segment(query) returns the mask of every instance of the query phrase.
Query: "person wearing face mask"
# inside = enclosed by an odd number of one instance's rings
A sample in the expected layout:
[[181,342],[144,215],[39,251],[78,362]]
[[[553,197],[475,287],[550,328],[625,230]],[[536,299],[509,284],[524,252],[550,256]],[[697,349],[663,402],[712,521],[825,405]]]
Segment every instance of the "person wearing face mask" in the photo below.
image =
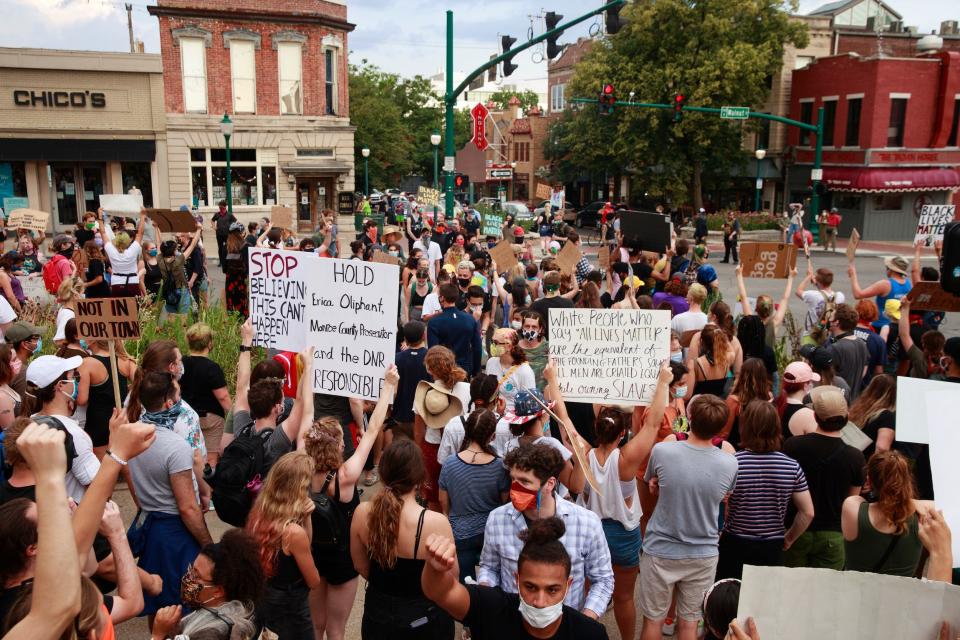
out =
[[530,310],[539,312],[544,319],[543,334],[544,339],[549,339],[549,309],[569,309],[574,307],[573,301],[565,297],[560,295],[561,274],[557,271],[550,271],[544,275],[543,280],[544,297],[533,302],[530,306]]
[[157,258],[159,253],[157,246],[151,242],[144,242],[142,254],[140,259],[138,273],[140,281],[141,295],[148,296],[155,301],[161,287],[162,275]]
[[417,248],[421,250],[428,261],[431,281],[437,282],[437,275],[440,270],[443,257],[440,247],[436,242],[432,241],[432,228],[428,225],[424,227],[419,239],[413,243],[413,248]]
[[[596,620],[606,609],[613,592],[614,580],[609,550],[599,516],[591,511],[557,496],[558,477],[563,467],[563,458],[553,447],[538,443],[524,445],[508,453],[504,461],[511,475],[510,502],[490,512],[484,534],[484,544],[477,578],[480,585],[499,588],[506,593],[516,593],[519,587],[522,596],[530,595],[525,581],[518,581],[523,545],[520,536],[535,521],[555,518],[562,519],[568,531],[560,542],[571,561],[565,588],[554,592],[558,597],[556,603],[551,600],[553,623],[556,619],[557,601]],[[523,607],[543,628],[546,624],[531,608]],[[537,602],[526,602],[536,608]]]
[[543,377],[543,372],[548,362],[548,345],[545,339],[545,324],[542,314],[529,308],[521,314],[521,324],[519,345],[524,351],[535,376],[537,389],[541,391],[545,388],[546,383]]
[[514,329],[501,329],[494,332],[490,348],[490,357],[487,361],[486,368],[486,373],[495,376],[499,383],[500,394],[504,399],[508,408],[513,409],[516,395],[522,389],[530,389],[536,386],[534,371],[526,361],[526,355],[524,351],[519,345],[519,335]]
[[49,416],[62,425],[72,437],[77,454],[66,477],[67,494],[77,502],[82,499],[86,489],[98,472],[101,465],[93,451],[92,440],[72,416],[76,410],[79,385],[77,370],[83,362],[83,358],[76,356],[66,359],[48,355],[39,357],[31,362],[27,370],[28,392],[41,407],[34,416]]
[[62,234],[55,236],[51,244],[54,254],[51,258],[43,267],[44,285],[49,293],[56,294],[62,282],[72,277],[76,272],[76,264],[72,261],[75,247],[73,239],[69,236]]
[[157,613],[151,633],[152,640],[163,640],[180,635],[208,640],[229,640],[252,637],[256,627],[253,604],[258,601],[263,591],[266,578],[259,560],[257,544],[247,532],[241,529],[231,529],[225,533],[218,543],[210,543],[203,547],[180,581],[181,601],[194,612],[184,616],[180,605],[161,608]]
[[[506,449],[507,443],[514,437],[510,430],[510,424],[503,418],[506,408],[506,404],[500,392],[498,380],[495,376],[482,373],[474,377],[470,382],[470,405],[474,410],[481,409],[489,409],[497,418],[496,426],[491,446],[498,457],[502,458]],[[465,422],[460,419],[466,416],[458,416],[449,421],[443,431],[443,435],[437,453],[437,460],[441,465],[451,456],[461,451],[465,435]]]
[[125,230],[115,234],[110,227],[104,224],[102,208],[98,210],[100,229],[100,235],[104,244],[104,249],[112,267],[111,290],[113,295],[118,297],[135,296],[139,293],[138,261],[142,252],[141,242],[145,231],[147,220],[147,213],[145,209],[141,210],[137,230],[133,240]]
[[42,329],[24,321],[13,323],[4,333],[4,337],[7,343],[12,347],[14,354],[11,360],[11,366],[14,370],[14,375],[9,386],[26,402],[30,400],[26,395],[26,374],[27,366],[34,354],[39,354],[42,347]]
[[76,228],[73,233],[79,247],[86,247],[86,242],[94,240],[97,235],[97,214],[90,211],[84,213],[82,220],[77,223]]
[[507,638],[541,638],[589,640],[605,640],[608,636],[604,626],[564,603],[573,586],[571,555],[560,538],[572,533],[560,518],[552,517],[533,521],[523,533],[515,573],[512,577],[517,593],[511,593],[501,588],[462,584],[457,581],[457,551],[453,539],[431,534],[426,543],[427,561],[420,580],[425,595],[471,630],[471,637],[477,640],[501,640]]

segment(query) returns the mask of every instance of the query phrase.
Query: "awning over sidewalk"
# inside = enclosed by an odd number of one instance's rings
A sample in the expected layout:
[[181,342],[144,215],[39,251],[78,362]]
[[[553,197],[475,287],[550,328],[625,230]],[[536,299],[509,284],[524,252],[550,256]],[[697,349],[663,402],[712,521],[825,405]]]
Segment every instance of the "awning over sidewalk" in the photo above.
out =
[[831,191],[865,193],[913,192],[953,190],[960,188],[960,171],[948,168],[869,168],[847,167],[823,167],[823,179]]

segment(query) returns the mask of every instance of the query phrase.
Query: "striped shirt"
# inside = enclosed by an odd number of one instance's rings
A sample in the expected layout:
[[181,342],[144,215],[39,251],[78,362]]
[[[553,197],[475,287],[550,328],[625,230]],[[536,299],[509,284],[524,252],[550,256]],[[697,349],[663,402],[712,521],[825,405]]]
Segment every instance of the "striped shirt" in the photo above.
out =
[[483,534],[489,513],[502,505],[501,495],[509,491],[511,481],[508,471],[501,458],[495,458],[487,464],[469,464],[455,454],[450,456],[443,462],[439,478],[439,487],[448,493],[450,504],[449,518],[455,539],[460,540]]
[[806,478],[798,462],[780,452],[757,453],[747,450],[742,450],[735,453],[739,463],[735,489],[729,499],[725,531],[739,537],[757,540],[784,538],[785,533],[784,521],[788,505],[791,501],[793,494],[808,491]]

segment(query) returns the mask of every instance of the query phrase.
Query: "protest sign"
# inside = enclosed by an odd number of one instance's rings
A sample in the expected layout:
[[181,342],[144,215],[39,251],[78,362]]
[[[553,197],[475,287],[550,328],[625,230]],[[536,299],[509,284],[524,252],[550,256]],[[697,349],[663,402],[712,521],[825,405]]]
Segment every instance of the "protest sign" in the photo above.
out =
[[376,250],[371,257],[371,261],[377,263],[381,264],[398,265],[402,262],[399,257],[392,256],[380,250]]
[[610,253],[609,248],[605,245],[599,247],[598,252],[598,265],[601,270],[607,270],[610,266]]
[[552,189],[550,185],[545,183],[538,183],[536,189],[536,198],[539,200],[550,199],[552,195]]
[[954,220],[956,205],[941,204],[937,205],[922,205],[917,231],[915,236],[914,243],[927,247],[932,247],[937,242],[943,240],[945,226]]
[[50,214],[46,212],[27,208],[21,208],[10,212],[8,217],[6,226],[10,229],[27,229],[42,235],[46,232]]
[[508,240],[503,240],[489,250],[490,256],[496,264],[498,272],[505,275],[510,269],[518,263],[516,256],[514,252],[512,243]]
[[256,248],[249,251],[249,281],[250,313],[255,332],[255,344],[281,350],[300,351],[309,346],[314,349],[313,390],[319,393],[374,400],[378,399],[386,367],[393,363],[396,343],[398,303],[396,291],[400,268],[394,265],[325,258],[308,253]]
[[41,303],[50,302],[54,301],[54,296],[47,291],[41,273],[35,273],[18,277],[23,291],[24,297],[28,300],[35,300]]
[[853,228],[846,250],[846,255],[848,263],[852,264],[855,260],[856,250],[859,244],[861,236],[857,229]]
[[295,230],[294,223],[294,213],[292,207],[282,206],[273,206],[271,209],[271,226],[282,229]]
[[139,310],[137,298],[128,298],[92,298],[80,299],[76,301],[76,322],[79,337],[91,339],[105,340],[110,339],[140,339]]
[[197,225],[197,221],[189,211],[185,211],[166,209],[147,209],[148,215],[152,221],[156,224],[161,233],[188,233],[196,231]]
[[550,195],[551,205],[552,209],[556,210],[564,208],[565,204],[565,190],[561,189],[562,190],[555,191]]
[[613,309],[554,309],[549,309],[549,355],[556,369],[561,390],[568,401],[608,404],[649,405],[655,391],[661,363],[670,357],[670,331],[671,313],[665,310]]
[[135,217],[139,216],[143,208],[143,198],[142,194],[101,194],[99,197],[100,207],[106,215],[116,216]]
[[482,235],[500,237],[502,233],[503,215],[502,213],[495,213],[491,212],[483,215],[482,220]]
[[671,244],[671,226],[669,216],[656,213],[633,211],[625,211],[621,213],[620,224],[625,246],[659,253],[663,253]]
[[561,272],[572,275],[575,274],[576,266],[582,257],[582,253],[574,243],[567,241],[556,257]]
[[753,617],[760,637],[781,640],[875,640],[881,638],[895,638],[899,640],[930,640],[938,637],[942,621],[949,622],[954,629],[960,624],[960,587],[946,583],[870,573],[824,569],[769,567],[744,565],[737,619],[745,629],[747,617]]
[[956,296],[943,290],[939,282],[931,281],[914,282],[913,287],[906,297],[910,298],[910,311],[936,311],[953,312],[960,311],[960,296]]
[[440,191],[436,189],[421,186],[418,188],[417,199],[418,203],[423,205],[434,206],[438,205],[440,200]]
[[929,443],[927,396],[932,393],[946,392],[957,393],[958,386],[954,383],[899,376],[897,380],[896,399],[896,437],[898,441],[925,444]]
[[[956,410],[956,390],[931,392],[926,395],[926,412],[928,420],[927,425],[929,437],[929,453],[933,486],[937,506],[943,513],[945,521],[953,532],[960,531],[960,497],[955,489],[960,485],[960,467],[957,462],[960,451],[960,415]],[[960,535],[952,535],[953,567],[960,567]]]
[[740,256],[744,277],[774,279],[784,279],[789,277],[791,269],[795,268],[797,259],[797,248],[791,244],[768,242],[741,242]]

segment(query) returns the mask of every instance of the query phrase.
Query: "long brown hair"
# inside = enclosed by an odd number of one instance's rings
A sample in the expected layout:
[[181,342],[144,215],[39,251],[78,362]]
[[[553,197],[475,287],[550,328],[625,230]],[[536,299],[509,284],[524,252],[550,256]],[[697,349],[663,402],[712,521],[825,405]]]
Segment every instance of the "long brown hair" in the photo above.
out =
[[848,420],[862,428],[885,410],[896,411],[896,378],[888,374],[881,374],[875,376],[864,391],[854,402],[849,409]]
[[134,376],[129,391],[129,398],[127,410],[127,417],[130,423],[139,421],[142,406],[139,397],[140,387],[145,373],[149,371],[167,371],[169,366],[177,361],[178,345],[171,340],[159,340],[151,343],[143,353],[141,363]]
[[582,309],[597,309],[602,308],[601,297],[599,288],[595,283],[587,281],[582,285],[580,297],[575,306]]
[[700,355],[705,356],[708,361],[711,365],[718,366],[725,368],[729,365],[730,355],[730,343],[726,332],[721,329],[716,325],[711,324],[707,324],[700,333]]
[[244,233],[241,229],[240,231],[233,231],[228,234],[226,241],[227,253],[239,254],[241,251],[245,243]]
[[724,301],[716,301],[710,308],[710,314],[714,317],[716,325],[723,330],[730,342],[735,334],[735,327],[729,306]]
[[456,358],[452,351],[446,347],[438,345],[430,348],[425,355],[424,365],[435,381],[439,382],[451,390],[457,382],[465,381],[467,377],[466,372],[456,364]]
[[742,408],[754,400],[769,401],[772,388],[765,366],[762,360],[758,358],[748,358],[744,362],[736,382],[730,394],[736,396]]
[[368,524],[368,552],[371,558],[385,569],[393,568],[396,564],[402,502],[401,497],[418,487],[425,479],[426,473],[421,452],[412,440],[404,438],[395,440],[383,453],[380,464],[380,473],[384,486],[383,490],[373,499]]
[[907,531],[907,520],[915,511],[913,500],[916,495],[913,478],[907,459],[897,451],[876,452],[867,463],[867,473],[871,488],[879,495],[876,504],[880,511],[894,526],[896,535],[901,535]]
[[745,405],[740,418],[740,446],[756,453],[766,453],[780,450],[782,434],[781,421],[776,408],[767,401],[754,399]]

